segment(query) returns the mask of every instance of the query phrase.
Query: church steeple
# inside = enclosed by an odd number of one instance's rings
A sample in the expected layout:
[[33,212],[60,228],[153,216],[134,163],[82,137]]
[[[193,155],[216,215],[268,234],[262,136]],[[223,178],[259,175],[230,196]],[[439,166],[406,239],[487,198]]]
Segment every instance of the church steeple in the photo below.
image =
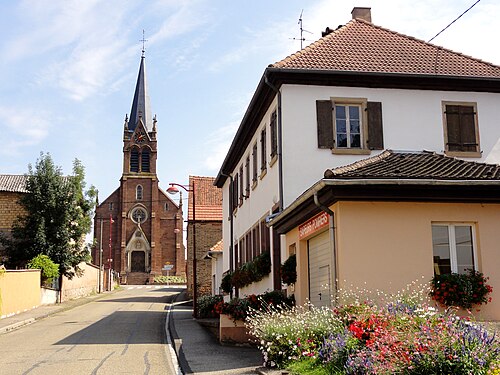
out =
[[153,132],[153,119],[151,113],[150,99],[148,94],[145,69],[145,58],[144,53],[141,57],[141,62],[134,95],[128,126],[128,131],[134,131],[140,118],[141,118],[144,125],[148,132]]

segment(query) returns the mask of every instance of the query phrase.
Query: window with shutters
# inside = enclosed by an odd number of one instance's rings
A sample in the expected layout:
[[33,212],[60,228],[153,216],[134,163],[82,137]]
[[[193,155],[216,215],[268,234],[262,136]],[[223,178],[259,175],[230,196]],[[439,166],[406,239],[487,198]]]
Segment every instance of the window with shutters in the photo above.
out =
[[464,274],[471,270],[477,270],[477,263],[476,258],[474,226],[470,224],[454,223],[433,223],[432,228],[433,258],[434,264],[434,274],[437,275],[455,273]]
[[447,155],[453,156],[472,157],[481,157],[480,151],[479,136],[477,114],[477,103],[449,102],[443,102],[444,132],[445,150]]
[[254,189],[257,183],[258,173],[258,153],[257,142],[253,145],[252,154],[252,186]]
[[245,164],[245,192],[246,198],[248,198],[250,194],[250,158],[251,157],[247,156]]
[[237,173],[233,178],[231,188],[232,186],[231,193],[231,198],[230,202],[231,208],[231,212],[235,212],[238,206],[238,194],[239,180],[239,176]]
[[243,203],[244,191],[243,165],[241,165],[239,171],[240,180],[239,183],[239,203],[240,207]]
[[278,144],[277,123],[277,112],[273,111],[271,115],[270,122],[270,132],[271,148],[270,152],[271,160],[270,164],[272,164],[277,157],[278,148]]
[[382,107],[380,102],[370,102],[363,98],[333,98],[329,100],[319,100],[316,102],[318,131],[318,147],[331,149],[333,153],[360,154],[369,154],[371,150],[379,150],[383,149]]
[[263,128],[261,132],[260,142],[261,146],[261,153],[260,151],[261,159],[261,167],[260,165],[261,173],[261,178],[263,177],[266,171],[267,167],[267,159],[266,138],[266,128]]

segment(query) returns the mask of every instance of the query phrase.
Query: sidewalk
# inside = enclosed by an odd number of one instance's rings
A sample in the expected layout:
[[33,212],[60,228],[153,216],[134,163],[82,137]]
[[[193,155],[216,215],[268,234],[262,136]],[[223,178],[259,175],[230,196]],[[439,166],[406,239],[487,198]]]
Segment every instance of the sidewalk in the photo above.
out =
[[232,346],[226,346],[220,345],[214,337],[193,318],[193,314],[192,301],[186,301],[186,295],[184,290],[178,297],[176,302],[172,308],[169,324],[169,329],[179,361],[180,366],[185,374],[222,375],[240,375],[257,374],[256,369],[262,365],[262,359],[260,351],[254,347]]
[[76,307],[107,296],[115,291],[110,292],[105,292],[101,294],[97,294],[77,299],[70,300],[59,304],[47,305],[43,305],[33,309],[0,320],[0,334],[2,334],[32,323],[36,321],[47,317],[53,314],[74,308]]

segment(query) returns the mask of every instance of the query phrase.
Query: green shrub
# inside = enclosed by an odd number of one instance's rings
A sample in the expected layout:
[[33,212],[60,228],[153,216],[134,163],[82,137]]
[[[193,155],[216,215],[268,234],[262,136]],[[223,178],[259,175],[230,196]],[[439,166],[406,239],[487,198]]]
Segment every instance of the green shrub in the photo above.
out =
[[231,280],[233,275],[232,273],[228,272],[227,272],[222,279],[221,284],[221,286],[220,286],[223,291],[228,294],[231,292],[232,288]]
[[154,283],[157,284],[185,284],[186,282],[186,278],[182,276],[156,276],[154,279]]
[[59,277],[59,265],[54,263],[47,255],[40,254],[35,257],[27,264],[27,268],[32,269],[41,269],[41,281],[42,285],[47,285],[52,283],[53,279]]
[[215,308],[216,305],[223,300],[223,297],[219,295],[213,296],[208,295],[197,298],[198,314],[199,318],[213,318],[219,316]]
[[288,285],[296,284],[295,283],[297,279],[296,264],[296,255],[292,254],[284,263],[281,267],[281,274],[282,282]]

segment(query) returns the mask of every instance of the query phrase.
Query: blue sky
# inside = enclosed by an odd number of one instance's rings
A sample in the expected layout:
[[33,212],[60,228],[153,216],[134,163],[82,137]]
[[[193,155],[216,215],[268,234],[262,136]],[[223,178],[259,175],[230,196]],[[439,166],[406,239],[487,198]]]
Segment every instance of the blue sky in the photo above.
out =
[[[122,136],[124,117],[130,110],[141,53],[142,29],[146,38],[146,70],[153,113],[158,116],[158,173],[161,187],[166,188],[169,182],[187,183],[188,175],[215,176],[257,84],[266,66],[300,49],[298,20],[302,9],[306,41],[306,45],[319,38],[326,26],[335,27],[350,21],[352,6],[368,6],[372,8],[372,19],[375,24],[428,41],[476,0],[376,0],[354,1],[326,0],[240,0],[142,0],[33,0],[29,1],[2,1],[0,5],[0,142],[0,174],[24,174],[29,163],[34,163],[41,151],[50,152],[56,164],[62,166],[64,173],[70,173],[73,158],[81,159],[86,168],[86,181],[99,189],[101,200],[118,187],[122,169]],[[483,0],[433,43],[500,65],[500,52],[494,42],[500,34],[500,4],[495,0]]]

